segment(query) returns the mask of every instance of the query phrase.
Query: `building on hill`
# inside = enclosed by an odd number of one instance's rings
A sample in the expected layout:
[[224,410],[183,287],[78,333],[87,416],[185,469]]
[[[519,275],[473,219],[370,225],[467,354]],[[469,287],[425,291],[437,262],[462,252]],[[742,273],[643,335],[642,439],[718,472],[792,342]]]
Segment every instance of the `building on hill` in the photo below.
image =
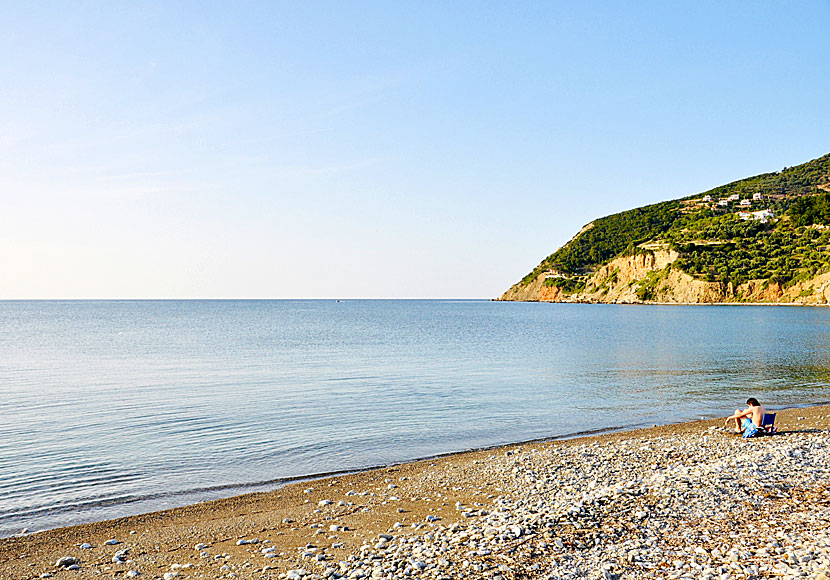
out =
[[762,201],[763,199],[763,194],[759,192],[757,192],[753,194],[752,199],[754,201]]
[[752,202],[748,199],[744,199],[742,200],[741,200],[739,205],[742,206],[751,206]]
[[738,217],[742,220],[746,221],[751,219],[759,221],[762,223],[768,223],[769,220],[775,216],[774,211],[769,209],[752,212],[748,212],[742,211],[738,213]]
[[729,202],[729,200],[727,199],[720,199],[719,201],[718,199],[717,205],[721,207],[725,207],[728,206]]
[[770,219],[775,217],[775,212],[770,209],[758,210],[760,211],[751,212],[754,219],[761,221],[763,223],[767,223]]
[[703,202],[710,202],[712,201],[712,197],[709,195],[705,195],[702,199]]

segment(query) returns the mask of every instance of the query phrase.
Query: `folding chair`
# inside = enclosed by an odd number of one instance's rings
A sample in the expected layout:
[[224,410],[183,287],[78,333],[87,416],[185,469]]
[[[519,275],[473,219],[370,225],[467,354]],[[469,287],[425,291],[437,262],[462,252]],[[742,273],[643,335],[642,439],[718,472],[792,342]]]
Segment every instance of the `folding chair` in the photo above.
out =
[[777,432],[777,430],[774,424],[775,422],[776,413],[765,413],[762,419],[759,431],[764,434],[768,434],[771,435]]

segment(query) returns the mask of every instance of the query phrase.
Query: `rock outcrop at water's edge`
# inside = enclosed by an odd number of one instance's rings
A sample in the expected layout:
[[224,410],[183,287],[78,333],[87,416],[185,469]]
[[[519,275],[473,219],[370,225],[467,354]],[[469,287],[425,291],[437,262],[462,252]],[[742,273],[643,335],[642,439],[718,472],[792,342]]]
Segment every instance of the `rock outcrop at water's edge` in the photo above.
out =
[[784,288],[781,284],[764,280],[751,280],[738,286],[700,280],[672,266],[680,254],[671,250],[662,250],[620,257],[599,268],[588,277],[583,290],[570,293],[554,285],[548,285],[547,281],[557,275],[543,272],[526,285],[515,284],[499,298],[505,301],[526,301],[633,304],[642,303],[693,304],[720,303],[784,303],[808,305],[830,305],[830,273],[824,273]]

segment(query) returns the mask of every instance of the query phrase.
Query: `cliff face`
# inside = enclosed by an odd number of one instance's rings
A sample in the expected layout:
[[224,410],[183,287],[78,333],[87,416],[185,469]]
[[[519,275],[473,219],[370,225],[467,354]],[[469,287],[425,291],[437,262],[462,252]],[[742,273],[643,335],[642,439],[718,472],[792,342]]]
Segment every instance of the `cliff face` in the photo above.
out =
[[527,285],[515,285],[502,295],[501,300],[512,301],[580,302],[603,303],[662,303],[685,304],[718,303],[786,303],[820,305],[830,304],[830,273],[821,274],[811,279],[793,284],[786,288],[777,283],[764,280],[753,280],[737,286],[699,280],[671,266],[679,256],[676,252],[664,250],[618,258],[599,268],[588,278],[583,291],[569,293],[558,287],[545,284],[549,274],[541,273]]

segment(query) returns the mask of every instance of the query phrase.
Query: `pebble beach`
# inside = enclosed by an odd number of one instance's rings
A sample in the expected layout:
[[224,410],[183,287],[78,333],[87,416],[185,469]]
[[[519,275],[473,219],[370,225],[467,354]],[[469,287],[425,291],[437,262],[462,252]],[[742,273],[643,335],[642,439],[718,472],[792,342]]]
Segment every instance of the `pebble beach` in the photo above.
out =
[[449,579],[459,578],[518,579],[621,579],[626,578],[713,579],[800,578],[830,580],[830,406],[779,410],[776,435],[745,440],[724,430],[722,418],[559,441],[535,442],[457,454],[326,479],[296,483],[271,492],[239,496],[166,511],[0,539],[0,579],[148,578],[165,580],[197,578],[315,580],[324,578]]

